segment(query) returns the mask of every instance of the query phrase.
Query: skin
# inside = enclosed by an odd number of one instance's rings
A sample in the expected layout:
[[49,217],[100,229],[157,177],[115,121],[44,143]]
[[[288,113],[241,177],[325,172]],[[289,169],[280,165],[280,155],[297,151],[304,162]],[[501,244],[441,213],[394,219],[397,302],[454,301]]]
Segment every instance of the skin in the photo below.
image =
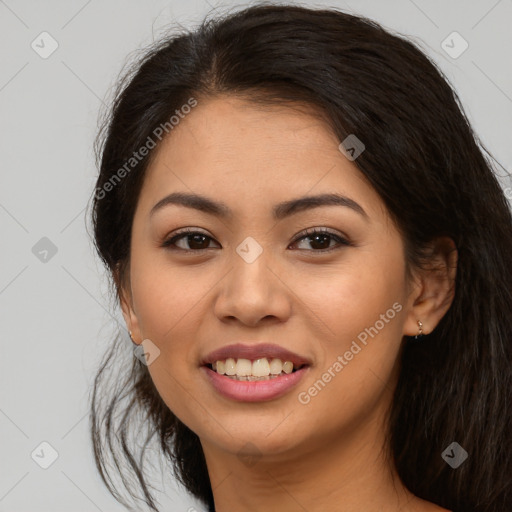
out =
[[[121,303],[126,322],[136,343],[149,339],[161,352],[147,368],[166,405],[201,439],[218,512],[276,510],[317,512],[438,511],[447,510],[413,496],[402,484],[391,461],[385,455],[385,419],[398,373],[397,361],[404,335],[418,335],[418,318],[422,321],[424,334],[430,333],[447,311],[453,298],[456,253],[452,240],[440,239],[432,244],[434,261],[442,269],[436,274],[413,269],[413,278],[407,279],[403,241],[383,203],[356,166],[338,150],[339,140],[313,110],[256,106],[240,98],[225,96],[201,101],[171,133],[158,150],[147,172],[134,217],[129,271],[122,279]],[[275,342],[311,359],[312,366],[297,387],[278,399],[259,403],[236,402],[219,395],[204,377],[199,367],[201,358],[213,350],[237,342]],[[377,322],[396,302],[403,307],[308,404],[299,403],[298,394],[308,390],[364,330]],[[367,214],[368,219],[348,207],[328,206],[307,210],[276,222],[270,215],[273,204],[303,196],[334,192],[342,193],[357,202]],[[150,215],[151,208],[166,195],[179,191],[200,194],[225,203],[234,213],[224,220],[184,206],[170,205]],[[264,251],[253,263],[247,263],[235,250],[247,236],[254,238]],[[315,240],[297,237],[305,228],[327,228],[353,245],[341,245],[333,238]],[[172,249],[160,245],[180,229],[189,227],[209,236],[205,239],[181,238]],[[258,454],[252,461],[239,455],[240,449]],[[187,254],[183,249],[203,247],[208,249]],[[324,247],[338,248],[322,253]]]

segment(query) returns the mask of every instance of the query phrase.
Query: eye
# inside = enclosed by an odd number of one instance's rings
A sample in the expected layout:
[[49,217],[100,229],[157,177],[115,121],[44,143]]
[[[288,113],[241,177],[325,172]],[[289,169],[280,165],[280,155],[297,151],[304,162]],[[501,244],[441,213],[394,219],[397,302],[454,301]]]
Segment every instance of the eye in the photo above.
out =
[[[172,237],[164,241],[161,245],[163,247],[173,249],[177,247],[180,250],[191,252],[195,252],[208,249],[209,241],[214,240],[204,233],[187,228],[180,231]],[[182,238],[184,241],[184,245],[188,244],[189,247],[179,247],[176,242],[181,242]]]
[[312,252],[322,252],[320,253],[330,252],[339,248],[335,246],[334,247],[330,246],[330,242],[335,241],[340,245],[345,246],[350,246],[351,244],[347,239],[324,228],[319,229],[317,228],[313,228],[300,234],[298,238],[294,241],[292,245],[304,239],[309,239],[309,243],[311,247],[315,247],[319,249]]
[[[211,248],[209,245],[213,238],[199,231],[195,231],[189,227],[180,231],[173,236],[162,243],[161,247],[189,252],[193,252],[202,251]],[[309,239],[310,246],[317,250],[311,252],[319,252],[323,253],[330,252],[339,248],[339,246],[349,246],[352,244],[345,238],[324,228],[320,229],[315,228],[301,233],[289,247],[305,239]],[[333,241],[338,242],[338,247],[329,245]],[[178,245],[182,240],[185,247]]]

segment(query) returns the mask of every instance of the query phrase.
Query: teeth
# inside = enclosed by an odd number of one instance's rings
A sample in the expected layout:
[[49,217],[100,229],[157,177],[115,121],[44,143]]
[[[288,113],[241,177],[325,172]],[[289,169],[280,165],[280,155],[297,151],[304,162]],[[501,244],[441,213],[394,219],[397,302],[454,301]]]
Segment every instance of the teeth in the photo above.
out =
[[255,381],[268,380],[273,379],[279,377],[279,375],[269,375],[260,377],[252,376],[253,375],[247,376],[242,376],[238,377],[237,375],[233,376],[225,376],[233,380],[242,381]]
[[235,372],[237,376],[246,376],[251,375],[252,367],[251,361],[250,360],[241,358],[237,360],[236,366],[236,370]]
[[282,367],[283,367],[282,363],[280,359],[272,359],[269,366],[270,366],[270,373],[276,375],[276,374],[280,374],[282,371]]
[[262,358],[252,361],[248,359],[241,358],[237,360],[233,358],[228,358],[224,361],[220,359],[212,364],[212,369],[219,374],[223,374],[237,378],[237,380],[266,380],[269,378],[273,378],[279,375],[292,373],[294,367],[291,361],[282,361],[276,357],[270,360],[266,358]]
[[236,373],[236,363],[234,359],[232,358],[228,358],[225,362],[225,374],[228,375],[235,375]]
[[268,376],[270,373],[270,366],[268,360],[265,358],[261,358],[263,359],[258,359],[253,362],[252,363],[252,367],[251,374],[254,376],[259,377]]
[[291,361],[286,361],[283,365],[283,371],[288,374],[293,372],[293,363],[289,362]]

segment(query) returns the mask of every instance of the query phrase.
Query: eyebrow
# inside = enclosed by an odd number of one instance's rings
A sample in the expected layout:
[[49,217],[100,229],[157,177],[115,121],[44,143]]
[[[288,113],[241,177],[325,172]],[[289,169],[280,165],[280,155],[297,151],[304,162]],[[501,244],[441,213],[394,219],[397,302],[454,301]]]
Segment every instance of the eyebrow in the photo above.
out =
[[[327,193],[313,196],[306,196],[286,201],[279,203],[273,207],[272,211],[274,219],[280,220],[306,210],[327,206],[338,206],[347,207],[358,213],[369,221],[369,216],[359,204],[350,198],[340,194],[332,193]],[[171,205],[177,205],[197,210],[215,216],[226,219],[233,217],[233,212],[225,203],[216,201],[208,197],[192,193],[176,192],[168,195],[156,203],[152,208],[150,212],[150,216],[165,207]]]

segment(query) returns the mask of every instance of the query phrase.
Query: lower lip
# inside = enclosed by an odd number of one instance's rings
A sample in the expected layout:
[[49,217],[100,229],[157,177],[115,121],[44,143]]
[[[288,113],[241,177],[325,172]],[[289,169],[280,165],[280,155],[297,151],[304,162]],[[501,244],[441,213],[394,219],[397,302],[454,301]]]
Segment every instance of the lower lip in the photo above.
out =
[[220,394],[235,401],[252,402],[266,401],[278,398],[285,394],[298,383],[309,369],[308,365],[294,372],[268,380],[256,381],[239,381],[217,373],[206,366],[200,367],[212,385]]

